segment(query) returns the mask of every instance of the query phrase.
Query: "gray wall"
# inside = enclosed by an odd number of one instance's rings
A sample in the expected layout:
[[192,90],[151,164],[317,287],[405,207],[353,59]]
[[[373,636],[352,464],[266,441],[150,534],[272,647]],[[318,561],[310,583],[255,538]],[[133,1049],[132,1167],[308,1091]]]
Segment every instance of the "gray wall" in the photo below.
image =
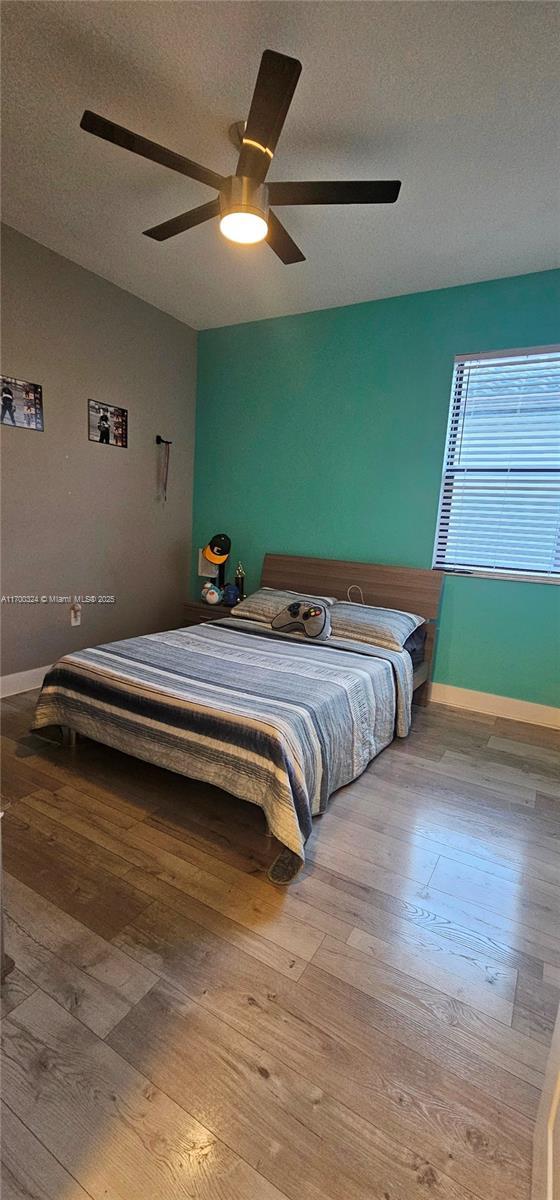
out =
[[[2,676],[49,664],[65,652],[84,646],[181,624],[181,602],[188,595],[196,374],[196,333],[189,327],[5,226],[2,230],[2,373],[43,385],[45,432],[1,428],[2,488],[2,594],[116,594],[116,605],[83,605],[81,627],[71,628],[68,604],[2,605]],[[87,441],[87,398],[105,401],[128,409],[128,450]],[[167,505],[158,498],[156,433],[173,440]]]

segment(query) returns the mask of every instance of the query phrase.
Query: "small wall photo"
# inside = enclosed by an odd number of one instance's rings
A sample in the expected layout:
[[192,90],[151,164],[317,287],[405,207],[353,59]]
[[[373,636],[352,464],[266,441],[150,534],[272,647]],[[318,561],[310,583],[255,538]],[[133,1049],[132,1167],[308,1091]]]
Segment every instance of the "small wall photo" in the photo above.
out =
[[127,448],[128,416],[128,410],[88,399],[88,436],[89,440],[103,444]]
[[42,392],[41,385],[10,377],[0,376],[1,386],[1,424],[10,426],[44,432]]

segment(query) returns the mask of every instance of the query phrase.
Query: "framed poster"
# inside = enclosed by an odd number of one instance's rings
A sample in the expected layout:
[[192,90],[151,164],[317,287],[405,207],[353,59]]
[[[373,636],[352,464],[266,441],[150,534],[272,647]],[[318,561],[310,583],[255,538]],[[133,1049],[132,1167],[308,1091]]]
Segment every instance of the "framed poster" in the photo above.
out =
[[88,436],[89,440],[103,444],[127,448],[128,410],[88,399]]
[[1,424],[21,428],[44,432],[42,390],[41,385],[1,375]]

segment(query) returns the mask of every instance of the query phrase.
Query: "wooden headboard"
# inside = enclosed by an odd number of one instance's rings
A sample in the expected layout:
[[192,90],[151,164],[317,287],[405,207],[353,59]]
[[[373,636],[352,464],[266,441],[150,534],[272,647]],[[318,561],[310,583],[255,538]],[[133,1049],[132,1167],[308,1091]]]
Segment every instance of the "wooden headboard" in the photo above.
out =
[[[427,630],[425,661],[414,671],[414,687],[423,691],[414,698],[419,702],[426,702],[435,640],[438,612],[443,575],[432,570],[359,562],[284,555],[267,554],[264,559],[260,586],[334,596],[342,601],[348,599],[348,588],[355,583],[361,587],[364,602],[371,605],[399,609],[416,613],[430,621]],[[359,593],[353,591],[351,599],[359,600]]]

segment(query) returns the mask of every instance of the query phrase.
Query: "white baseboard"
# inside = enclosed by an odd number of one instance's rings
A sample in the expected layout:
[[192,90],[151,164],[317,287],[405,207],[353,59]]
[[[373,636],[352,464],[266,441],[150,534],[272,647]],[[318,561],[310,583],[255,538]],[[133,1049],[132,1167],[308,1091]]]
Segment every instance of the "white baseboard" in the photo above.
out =
[[430,699],[435,702],[479,713],[512,719],[523,722],[560,729],[560,708],[540,704],[509,697],[487,693],[435,682],[431,684]]
[[0,677],[0,696],[6,697],[35,689],[41,686],[44,678],[46,674],[50,669],[51,664],[46,666],[4,676]]

